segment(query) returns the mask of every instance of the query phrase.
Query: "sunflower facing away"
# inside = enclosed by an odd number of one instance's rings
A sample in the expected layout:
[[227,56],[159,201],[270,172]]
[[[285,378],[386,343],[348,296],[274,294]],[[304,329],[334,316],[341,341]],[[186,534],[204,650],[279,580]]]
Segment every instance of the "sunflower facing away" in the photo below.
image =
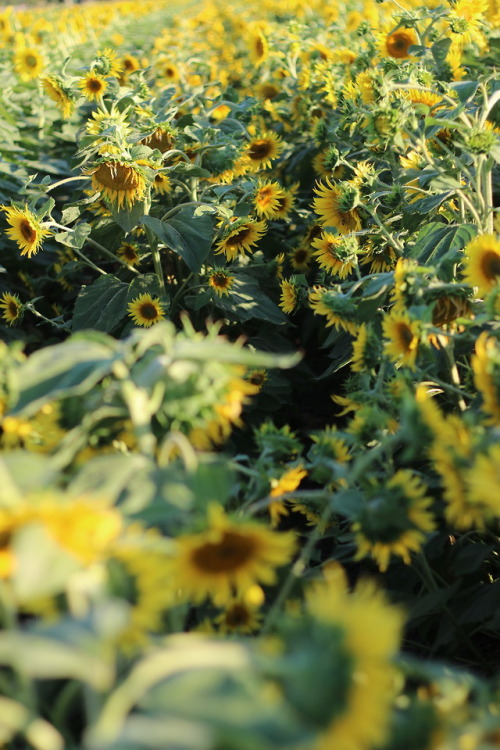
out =
[[320,267],[332,275],[337,275],[343,280],[354,270],[357,264],[357,259],[356,252],[358,248],[356,237],[354,236],[348,239],[342,236],[338,237],[328,232],[323,232],[322,235],[311,243],[315,250],[313,254],[316,258]]
[[172,575],[178,586],[181,597],[199,604],[210,597],[216,606],[228,605],[237,597],[243,596],[255,584],[273,585],[276,581],[276,569],[289,562],[295,551],[295,535],[291,532],[282,533],[273,531],[253,521],[232,521],[220,506],[211,504],[208,514],[208,528],[201,533],[178,536],[175,541],[177,552],[172,561]]
[[54,101],[61,111],[63,118],[68,119],[71,115],[74,107],[74,103],[70,94],[70,90],[65,87],[60,79],[55,76],[43,76],[41,79],[43,88],[46,94]]
[[37,216],[30,211],[26,206],[22,209],[13,206],[9,207],[5,206],[0,207],[5,212],[10,228],[6,230],[7,235],[16,242],[20,249],[22,256],[27,255],[29,258],[40,250],[44,238],[50,234],[49,230],[45,229],[43,225],[39,220]]
[[146,188],[146,182],[144,177],[137,165],[119,161],[103,161],[89,172],[92,176],[92,187],[95,192],[101,192],[103,196],[120,209],[125,205],[130,208],[136,202],[143,198]]
[[317,195],[313,202],[313,209],[320,217],[321,223],[325,226],[334,226],[342,235],[361,230],[361,221],[354,202],[356,198],[357,189],[354,185],[350,191],[348,187],[339,185],[335,185],[326,177],[324,186],[320,181],[314,191]]
[[353,526],[358,551],[355,559],[359,560],[369,555],[376,561],[381,571],[386,572],[392,555],[402,558],[404,563],[408,565],[411,561],[411,552],[420,550],[427,534],[434,529],[435,524],[429,507],[432,503],[432,499],[426,496],[426,487],[408,470],[398,470],[380,491],[370,498]]
[[353,592],[349,593],[347,579],[340,565],[327,565],[325,571],[326,581],[313,584],[306,593],[307,610],[326,631],[325,648],[330,651],[336,678],[330,684],[333,689],[329,699],[330,719],[313,746],[314,750],[369,750],[383,745],[388,733],[392,704],[397,688],[396,673],[391,663],[399,648],[403,623],[402,612],[389,604],[384,594],[370,581],[360,581]]
[[298,298],[297,287],[293,282],[284,279],[281,283],[281,292],[279,306],[285,313],[289,314],[293,313],[296,307]]
[[478,288],[479,294],[486,294],[500,282],[500,241],[490,234],[480,236],[468,243],[464,250],[465,256],[465,269],[464,278],[467,283]]
[[2,311],[2,318],[10,325],[12,325],[18,321],[22,316],[23,309],[21,301],[17,295],[4,292],[0,298],[0,308]]
[[165,319],[165,314],[161,306],[160,298],[155,297],[153,298],[150,294],[144,293],[130,302],[128,306],[128,311],[130,316],[136,324],[145,327],[149,327],[161,320]]

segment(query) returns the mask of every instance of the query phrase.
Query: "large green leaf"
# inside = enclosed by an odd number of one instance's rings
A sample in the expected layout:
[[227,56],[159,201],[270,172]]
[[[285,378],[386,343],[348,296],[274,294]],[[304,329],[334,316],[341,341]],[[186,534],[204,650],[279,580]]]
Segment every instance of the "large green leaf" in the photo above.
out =
[[150,228],[157,238],[168,247],[178,253],[192,272],[198,273],[211,248],[213,235],[212,218],[206,213],[200,213],[196,207],[189,206],[179,210],[175,215],[165,221],[161,221],[153,217],[146,216],[142,218],[141,223]]
[[244,321],[255,319],[259,319],[276,324],[281,325],[287,322],[287,318],[279,308],[260,288],[257,280],[247,275],[240,275],[235,281],[230,293],[227,297],[223,296],[215,301],[216,306],[226,312],[229,318]]
[[45,402],[70,395],[77,396],[86,392],[110,371],[115,357],[115,348],[113,340],[100,335],[79,334],[63,343],[48,347],[33,353],[29,358],[17,371],[18,395],[17,401],[10,413],[35,413]]
[[93,328],[100,331],[109,332],[114,328],[127,313],[128,285],[112,275],[102,276],[91,285],[83,287],[76,301],[73,314],[72,325],[74,331]]
[[409,249],[408,257],[416,259],[421,265],[430,264],[435,265],[441,278],[451,281],[451,267],[460,260],[460,253],[466,245],[477,234],[477,229],[473,224],[449,225],[438,222],[433,222],[423,227],[419,233],[413,246]]

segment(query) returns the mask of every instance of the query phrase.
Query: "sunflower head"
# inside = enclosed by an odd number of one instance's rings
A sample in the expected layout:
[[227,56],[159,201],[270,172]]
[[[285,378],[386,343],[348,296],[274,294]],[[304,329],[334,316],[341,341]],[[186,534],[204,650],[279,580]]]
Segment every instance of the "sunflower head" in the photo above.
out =
[[285,313],[290,314],[294,312],[297,306],[298,300],[298,286],[291,280],[283,280],[281,283],[281,294],[279,304],[280,307]]
[[417,38],[414,30],[410,28],[405,28],[401,27],[386,36],[382,44],[382,53],[387,56],[397,59],[408,59],[410,56],[409,48],[412,46],[417,44]]
[[145,327],[149,327],[161,320],[165,319],[165,315],[159,298],[153,297],[148,293],[144,293],[130,302],[128,306],[128,311],[130,316],[136,324]]
[[92,176],[92,187],[95,192],[100,192],[111,204],[116,204],[119,209],[125,205],[129,207],[144,197],[146,186],[144,171],[137,163],[120,160],[113,160],[109,159],[104,159],[88,171]]
[[120,258],[131,266],[134,266],[139,264],[141,260],[141,254],[137,245],[129,242],[123,242],[118,249],[117,254],[119,258]]
[[78,82],[78,86],[87,100],[92,101],[97,101],[102,98],[107,89],[108,85],[104,76],[94,71],[90,71]]
[[20,76],[23,81],[29,81],[38,78],[45,68],[45,60],[41,53],[34,47],[30,47],[20,46],[14,54],[14,67],[16,71]]
[[1,210],[5,213],[10,227],[7,231],[7,235],[16,242],[21,251],[22,256],[27,255],[29,258],[40,250],[44,238],[50,234],[49,230],[45,228],[38,218],[26,205],[24,209],[12,206],[11,207],[1,206]]
[[468,243],[464,250],[465,258],[464,280],[472,286],[477,287],[480,294],[486,294],[492,290],[500,281],[500,243],[493,234],[480,235],[480,236]]
[[257,221],[243,217],[229,224],[222,238],[217,244],[214,253],[219,254],[224,253],[228,260],[233,260],[239,254],[251,253],[253,248],[265,233],[267,228],[265,220]]
[[2,319],[10,325],[13,325],[22,319],[23,311],[23,307],[21,301],[17,295],[4,292],[0,298],[0,308],[2,311]]
[[61,79],[56,76],[42,76],[41,80],[43,88],[46,94],[54,101],[61,111],[64,118],[66,119],[71,116],[74,106],[74,100],[70,89],[64,85]]
[[416,369],[416,360],[420,339],[420,326],[419,321],[411,319],[408,313],[404,312],[393,312],[385,317],[382,325],[384,336],[387,340],[384,347],[385,354],[394,362],[398,365],[405,365],[412,369]]
[[209,285],[213,289],[217,296],[229,295],[229,292],[234,283],[234,277],[229,274],[222,269],[215,269],[210,274],[208,281]]

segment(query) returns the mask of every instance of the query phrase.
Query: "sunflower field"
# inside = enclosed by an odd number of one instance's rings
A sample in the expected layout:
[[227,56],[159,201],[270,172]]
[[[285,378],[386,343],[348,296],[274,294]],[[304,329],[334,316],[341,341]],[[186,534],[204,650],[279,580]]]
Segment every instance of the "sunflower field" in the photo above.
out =
[[226,2],[111,1],[0,9],[0,747],[17,750],[489,750],[500,747],[500,213],[500,85],[498,77],[500,6],[497,0],[263,0]]

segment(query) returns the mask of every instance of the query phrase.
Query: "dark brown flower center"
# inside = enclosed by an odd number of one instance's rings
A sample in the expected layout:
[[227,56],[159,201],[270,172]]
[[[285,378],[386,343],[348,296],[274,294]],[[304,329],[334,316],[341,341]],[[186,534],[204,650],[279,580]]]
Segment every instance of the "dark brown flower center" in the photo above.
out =
[[243,566],[252,558],[256,547],[255,540],[251,537],[229,531],[224,531],[219,542],[214,543],[208,542],[193,551],[192,556],[192,560],[196,567],[204,572],[217,573],[229,573]]
[[8,304],[8,311],[11,317],[12,318],[16,318],[18,314],[18,308],[16,304],[13,300],[10,300]]
[[259,58],[263,56],[265,51],[265,49],[263,41],[261,37],[259,36],[256,40],[255,45],[255,49],[256,53]]
[[495,281],[496,277],[500,277],[500,255],[493,250],[486,250],[481,259],[481,269],[485,277],[490,281]]
[[272,150],[272,143],[265,139],[261,139],[252,142],[247,152],[250,159],[256,160],[260,160],[265,158],[269,156]]
[[247,226],[244,226],[237,232],[226,239],[226,245],[230,246],[234,246],[243,244],[251,232],[251,228]]
[[158,311],[154,304],[146,302],[141,305],[140,309],[140,313],[142,317],[148,320],[153,320],[158,317]]
[[104,162],[99,167],[94,174],[95,180],[104,187],[119,191],[134,190],[139,186],[140,180],[140,176],[130,167],[126,165],[113,162]]
[[401,343],[406,351],[409,351],[414,338],[414,336],[409,326],[404,323],[400,323],[398,329],[399,338]]
[[38,63],[38,59],[33,55],[27,55],[25,59],[25,62],[28,67],[32,68],[36,68]]
[[215,273],[212,277],[212,282],[215,286],[219,287],[224,288],[229,285],[228,284],[229,280],[228,277],[221,273]]
[[87,80],[86,85],[89,90],[93,92],[99,92],[103,87],[103,82],[96,78],[90,78],[88,79]]
[[226,612],[225,617],[225,622],[228,627],[232,628],[236,628],[247,624],[249,620],[249,611],[244,605],[240,604],[235,604]]
[[387,50],[390,55],[396,58],[403,58],[408,56],[408,48],[412,45],[413,41],[412,37],[408,34],[404,32],[395,32],[397,33],[390,35],[387,41]]
[[32,243],[36,241],[37,237],[37,233],[34,227],[30,223],[27,219],[23,219],[20,224],[20,229],[21,233],[26,241]]
[[162,154],[173,147],[174,140],[171,134],[159,128],[152,134],[142,139],[141,143],[153,149],[158,149]]
[[305,263],[308,258],[308,253],[306,249],[297,249],[294,254],[294,258],[296,263]]

